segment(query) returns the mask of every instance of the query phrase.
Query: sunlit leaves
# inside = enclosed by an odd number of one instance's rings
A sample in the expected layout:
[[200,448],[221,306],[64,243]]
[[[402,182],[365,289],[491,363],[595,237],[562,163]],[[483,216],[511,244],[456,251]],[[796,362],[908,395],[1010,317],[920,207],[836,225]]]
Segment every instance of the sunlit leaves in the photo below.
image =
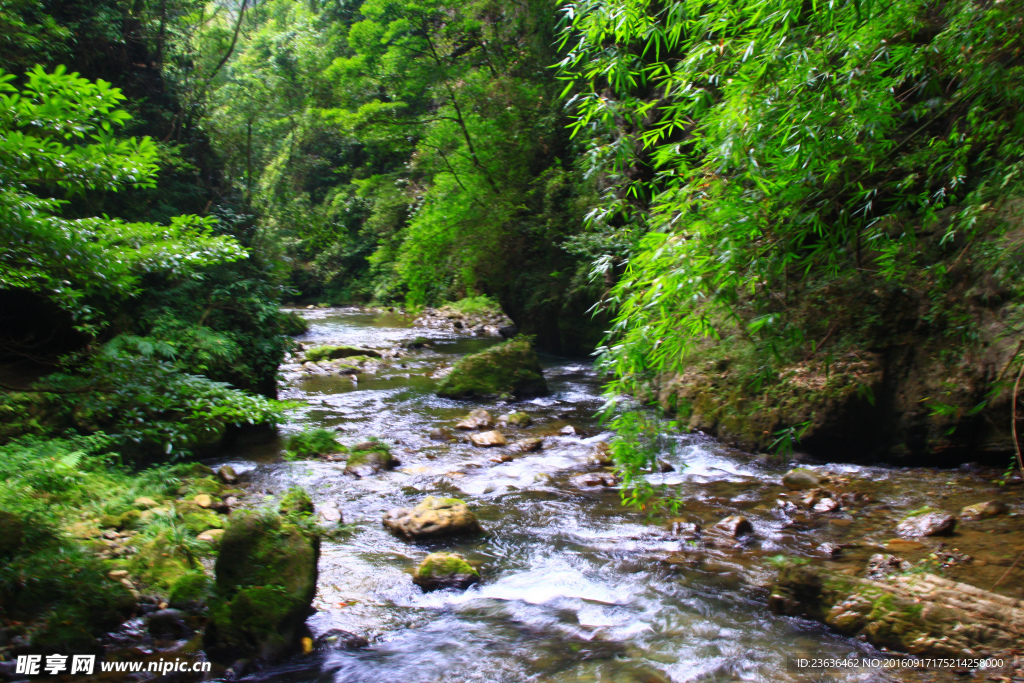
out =
[[70,219],[60,216],[64,201],[48,195],[56,189],[72,195],[98,190],[115,191],[124,187],[153,187],[157,168],[157,148],[149,138],[117,138],[113,132],[131,117],[118,107],[125,97],[103,80],[93,82],[65,72],[61,66],[49,74],[39,67],[28,73],[21,88],[12,86],[13,77],[0,71],[0,226],[5,244],[0,256],[0,288],[33,290],[72,312],[81,323],[102,323],[93,318],[94,308],[83,304],[86,298],[120,298],[135,293],[140,278],[148,272],[182,276],[209,265],[243,259],[246,254],[233,238],[213,234],[214,220],[195,216],[176,216],[169,225],[130,222],[102,217]]

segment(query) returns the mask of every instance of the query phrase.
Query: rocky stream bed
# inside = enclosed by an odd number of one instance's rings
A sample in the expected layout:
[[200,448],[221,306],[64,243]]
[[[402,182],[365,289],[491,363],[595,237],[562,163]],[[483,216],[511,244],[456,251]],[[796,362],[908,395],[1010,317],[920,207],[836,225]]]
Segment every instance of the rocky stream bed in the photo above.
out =
[[[677,514],[657,518],[624,506],[603,444],[612,436],[593,416],[601,405],[600,382],[587,359],[540,357],[549,394],[533,398],[473,399],[438,398],[435,388],[459,358],[499,343],[501,320],[458,327],[442,315],[417,326],[399,314],[351,308],[300,310],[312,325],[299,350],[281,368],[281,397],[298,401],[289,422],[275,440],[246,444],[207,464],[234,468],[246,507],[299,486],[309,493],[320,521],[340,527],[321,541],[314,611],[306,623],[320,643],[335,643],[272,666],[236,673],[248,680],[383,683],[510,681],[650,683],[665,681],[920,681],[1018,680],[1008,671],[795,670],[791,660],[876,653],[877,632],[879,592],[857,623],[827,618],[828,610],[848,597],[821,588],[863,584],[941,576],[929,597],[908,588],[909,603],[963,599],[954,582],[966,582],[988,593],[1024,549],[1024,491],[1018,482],[998,483],[1003,471],[971,465],[952,470],[782,461],[739,452],[700,434],[678,435],[678,447],[652,479],[684,502]],[[289,435],[313,427],[335,430],[350,447],[373,437],[387,444],[394,461],[387,467],[349,468],[341,457],[285,461],[282,448]],[[480,532],[417,538],[401,531],[411,518],[394,513],[382,524],[388,510],[414,507],[427,498],[464,501]],[[998,604],[986,616],[1004,639],[1000,646],[1012,659],[1024,592],[1024,568],[1017,565],[996,590]],[[434,586],[420,565],[431,553],[455,553],[465,559],[460,580]],[[305,353],[323,346],[355,349],[314,360]],[[455,561],[437,554],[431,563]]]

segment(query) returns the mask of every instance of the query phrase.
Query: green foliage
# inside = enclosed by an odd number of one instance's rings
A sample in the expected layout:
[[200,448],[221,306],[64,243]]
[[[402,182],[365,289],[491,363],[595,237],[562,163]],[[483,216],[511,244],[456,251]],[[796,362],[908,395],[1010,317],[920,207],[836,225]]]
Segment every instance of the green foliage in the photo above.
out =
[[285,458],[292,460],[309,458],[334,453],[345,452],[347,448],[338,441],[335,433],[329,430],[321,428],[317,428],[294,434],[288,438]]
[[87,539],[100,535],[99,525],[129,520],[138,534],[132,541],[138,550],[130,562],[137,578],[152,579],[154,591],[170,588],[159,581],[168,574],[153,570],[158,566],[165,570],[172,560],[180,566],[195,565],[210,549],[195,541],[194,533],[183,526],[180,516],[172,510],[144,518],[132,504],[140,495],[162,501],[174,495],[179,485],[193,471],[192,465],[161,466],[140,471],[127,471],[114,463],[120,458],[109,450],[117,440],[101,434],[66,439],[22,438],[0,446],[0,508],[21,520],[21,543],[0,565],[0,596],[7,618],[21,622],[6,630],[7,636],[22,635],[36,648],[86,652],[96,649],[95,635],[116,627],[131,611],[135,602],[123,585],[105,575],[118,565],[95,554],[106,546]]
[[624,410],[615,414],[616,406],[610,403],[605,410],[605,417],[610,418],[609,425],[616,433],[609,443],[610,451],[618,472],[622,478],[622,503],[653,511],[657,507],[665,507],[674,513],[681,502],[670,497],[656,498],[657,491],[645,475],[658,471],[659,460],[675,452],[676,444],[671,434],[679,429],[675,422],[665,420],[648,411],[636,410]]
[[[289,266],[291,284],[306,296],[339,303],[356,300],[403,301],[415,307],[481,292],[519,309],[542,310],[555,319],[568,294],[585,290],[588,284],[579,276],[585,256],[559,247],[579,234],[590,186],[576,167],[551,62],[556,15],[554,2],[534,0],[509,8],[489,2],[367,0],[344,8],[273,0],[250,10],[237,48],[215,81],[211,126],[215,142],[228,161],[228,177],[260,212],[258,242]],[[211,38],[230,28],[223,16],[204,29]]]
[[247,255],[233,238],[212,235],[212,219],[193,216],[174,217],[168,225],[129,222],[105,217],[62,218],[59,211],[68,201],[52,198],[38,188],[75,195],[90,191],[115,192],[125,187],[152,188],[157,168],[157,149],[149,138],[118,139],[113,132],[131,117],[117,106],[126,98],[103,80],[92,82],[57,68],[51,74],[36,66],[20,89],[11,84],[15,77],[0,70],[0,205],[0,216],[6,248],[0,255],[0,287],[40,293],[73,314],[83,328],[95,331],[105,324],[99,302],[119,301],[140,291],[140,278],[147,273],[189,274],[205,266],[242,259]]
[[1014,103],[1021,93],[1020,66],[1005,66],[1005,58],[1020,48],[1020,7],[957,2],[938,9],[918,0],[903,0],[883,7],[856,3],[810,7],[790,0],[728,1],[709,5],[687,0],[657,6],[644,0],[582,1],[569,5],[563,76],[587,90],[575,99],[577,131],[594,139],[594,157],[620,174],[635,163],[650,169],[641,180],[625,182],[619,194],[649,199],[644,236],[631,256],[627,272],[610,295],[619,315],[603,359],[625,387],[653,373],[681,370],[694,343],[736,333],[801,348],[809,344],[786,306],[810,279],[857,272],[906,284],[924,265],[934,286],[945,287],[943,263],[930,266],[918,259],[922,239],[939,219],[946,220],[936,238],[938,253],[947,258],[975,235],[999,201],[1019,190],[1024,117]]

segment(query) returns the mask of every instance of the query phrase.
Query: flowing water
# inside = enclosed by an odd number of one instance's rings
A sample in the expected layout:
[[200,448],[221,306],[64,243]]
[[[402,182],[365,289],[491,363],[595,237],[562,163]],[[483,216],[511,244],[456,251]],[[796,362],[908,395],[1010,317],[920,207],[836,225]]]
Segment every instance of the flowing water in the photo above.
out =
[[[953,505],[981,500],[993,488],[986,473],[831,466],[832,472],[863,480],[877,504],[816,518],[790,513],[776,502],[782,471],[703,436],[682,436],[670,460],[676,471],[650,476],[686,501],[678,516],[706,527],[739,510],[753,522],[756,537],[740,543],[701,544],[672,535],[665,522],[621,506],[616,488],[580,487],[571,478],[596,467],[586,462],[596,443],[611,436],[592,417],[602,403],[599,380],[587,360],[541,357],[552,393],[547,397],[507,404],[446,400],[433,395],[436,370],[496,342],[411,326],[406,319],[351,308],[308,312],[313,328],[301,341],[387,348],[417,336],[431,337],[434,346],[386,363],[375,375],[304,374],[298,365],[283,365],[282,397],[302,401],[282,435],[315,425],[338,430],[347,443],[378,435],[402,462],[396,470],[362,478],[344,474],[342,463],[282,460],[280,439],[223,460],[247,475],[251,499],[301,485],[319,508],[331,500],[340,508],[351,532],[322,546],[319,588],[309,625],[315,635],[337,627],[369,638],[369,648],[315,653],[253,675],[258,680],[382,683],[528,681],[564,682],[965,680],[945,674],[897,674],[854,670],[823,677],[789,670],[787,656],[842,656],[871,648],[808,621],[773,615],[765,606],[774,555],[813,555],[820,544],[868,538],[883,544],[893,514],[917,506],[929,494]],[[429,494],[464,498],[487,531],[482,536],[409,543],[384,531],[380,517],[389,508],[412,506]],[[545,449],[500,462],[509,449],[482,449],[460,441],[431,441],[431,428],[449,426],[477,406],[498,414],[514,410],[527,411],[534,423],[508,436],[544,436]],[[482,582],[466,590],[425,593],[412,582],[411,572],[428,553],[441,550],[461,553],[480,568]],[[979,542],[992,538],[992,572],[1002,567],[1009,532],[1019,544],[1020,516],[1015,513],[996,526],[976,530]],[[851,549],[844,560],[861,564],[874,549]],[[560,433],[569,424],[577,434]]]

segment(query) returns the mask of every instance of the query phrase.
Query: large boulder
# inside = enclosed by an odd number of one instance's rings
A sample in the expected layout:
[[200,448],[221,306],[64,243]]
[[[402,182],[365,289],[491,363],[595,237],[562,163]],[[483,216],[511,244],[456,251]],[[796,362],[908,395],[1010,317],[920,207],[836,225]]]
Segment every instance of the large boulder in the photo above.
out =
[[278,660],[302,650],[302,639],[309,636],[305,623],[316,590],[319,538],[294,523],[292,519],[273,514],[237,511],[223,537],[215,568],[215,594],[204,639],[206,653],[216,661],[229,662],[241,658],[258,658],[268,662]]
[[455,588],[464,589],[480,580],[479,572],[466,561],[464,557],[458,554],[442,552],[436,552],[427,556],[418,567],[413,578],[414,583],[419,586],[425,591],[429,591],[447,588]]
[[549,392],[536,354],[527,338],[517,338],[492,347],[480,353],[468,355],[457,362],[450,373],[441,382],[436,393],[442,397],[465,399],[476,397],[494,397],[507,394],[521,398],[531,396],[545,395]]
[[395,508],[386,513],[383,520],[384,526],[391,531],[410,539],[415,539],[480,532],[480,526],[475,516],[462,500],[451,498],[437,498],[430,496],[413,508]]

